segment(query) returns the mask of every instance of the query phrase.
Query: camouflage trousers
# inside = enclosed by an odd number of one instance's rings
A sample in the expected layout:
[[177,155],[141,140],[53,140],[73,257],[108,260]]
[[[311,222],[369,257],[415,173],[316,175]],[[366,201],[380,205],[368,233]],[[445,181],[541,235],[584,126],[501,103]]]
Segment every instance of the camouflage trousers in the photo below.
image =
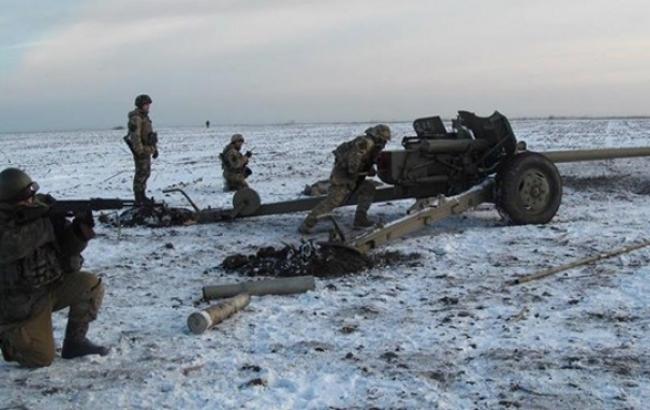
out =
[[141,157],[137,156],[134,156],[135,168],[135,173],[133,181],[133,188],[134,194],[137,200],[139,195],[144,196],[146,191],[147,181],[151,174],[151,158],[148,156]]
[[247,183],[245,174],[240,173],[223,172],[224,182],[224,191],[236,191],[240,189],[249,187],[248,183]]
[[16,361],[20,364],[27,367],[42,367],[51,365],[55,355],[55,348],[52,325],[52,312],[69,307],[68,323],[87,323],[92,321],[96,318],[103,299],[104,289],[100,279],[93,274],[86,272],[65,273],[63,280],[51,289],[28,318],[14,325],[8,325],[0,336],[0,345],[5,361]]
[[353,193],[357,193],[357,207],[356,212],[366,214],[370,207],[374,198],[375,186],[370,182],[365,180],[355,186],[347,184],[338,184],[332,183],[329,188],[327,197],[312,209],[305,220],[305,224],[310,227],[315,225],[319,217],[330,212],[336,208],[344,204]]

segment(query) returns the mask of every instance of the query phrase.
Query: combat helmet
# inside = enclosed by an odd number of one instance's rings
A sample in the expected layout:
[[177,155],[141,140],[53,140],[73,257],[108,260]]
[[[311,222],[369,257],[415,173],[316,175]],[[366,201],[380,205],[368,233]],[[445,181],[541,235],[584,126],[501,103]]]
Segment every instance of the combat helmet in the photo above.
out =
[[36,193],[39,188],[38,184],[31,179],[31,177],[21,170],[16,168],[7,168],[0,173],[0,202],[11,203],[17,202],[28,199]]
[[366,135],[370,136],[383,142],[386,143],[391,140],[391,130],[387,125],[383,124],[379,124],[369,128],[365,130]]
[[138,95],[135,99],[135,106],[141,109],[144,105],[153,103],[152,102],[152,100],[150,96],[146,94],[140,94],[142,95]]
[[233,134],[231,138],[231,143],[242,142],[244,142],[244,136],[243,138],[242,134],[236,133],[238,134]]

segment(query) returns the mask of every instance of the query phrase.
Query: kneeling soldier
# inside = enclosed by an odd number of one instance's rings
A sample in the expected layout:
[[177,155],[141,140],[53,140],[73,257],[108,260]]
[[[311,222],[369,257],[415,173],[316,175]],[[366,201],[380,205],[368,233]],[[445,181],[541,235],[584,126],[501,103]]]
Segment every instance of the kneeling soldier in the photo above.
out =
[[226,146],[220,156],[223,171],[224,183],[224,191],[235,191],[249,186],[245,179],[253,173],[247,166],[252,153],[249,151],[244,154],[240,153],[244,142],[244,137],[240,134],[234,134],[231,138],[231,142]]
[[26,367],[43,367],[51,364],[55,354],[52,325],[52,312],[70,307],[61,356],[66,359],[93,354],[106,355],[109,349],[92,343],[86,337],[90,322],[96,318],[104,293],[104,288],[99,278],[93,274],[80,270],[83,260],[81,253],[90,239],[94,237],[92,215],[79,215],[70,222],[63,216],[51,215],[49,204],[53,199],[46,195],[37,195],[38,185],[24,172],[14,167],[0,172],[0,345],[4,359],[8,361],[15,361]]
[[380,152],[391,138],[391,132],[388,126],[380,124],[366,130],[364,135],[342,144],[334,151],[335,163],[330,178],[330,186],[326,198],[315,207],[311,211],[299,228],[299,232],[305,234],[309,233],[316,223],[319,216],[329,213],[335,208],[344,204],[350,197],[352,193],[357,192],[358,203],[354,220],[354,227],[365,227],[372,226],[373,222],[367,218],[367,214],[374,197],[375,186],[369,181],[365,180],[366,176],[374,176],[376,172],[374,165]]

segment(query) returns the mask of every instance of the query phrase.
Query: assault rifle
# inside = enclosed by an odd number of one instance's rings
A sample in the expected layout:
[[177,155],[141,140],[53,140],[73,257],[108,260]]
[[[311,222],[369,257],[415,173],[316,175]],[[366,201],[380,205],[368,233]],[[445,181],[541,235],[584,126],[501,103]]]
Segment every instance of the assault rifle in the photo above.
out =
[[[50,204],[50,214],[69,217],[91,213],[94,211],[109,210],[116,210],[128,207],[135,207],[136,205],[134,200],[96,198],[92,198],[87,200],[54,200]],[[151,204],[154,205],[153,201]]]

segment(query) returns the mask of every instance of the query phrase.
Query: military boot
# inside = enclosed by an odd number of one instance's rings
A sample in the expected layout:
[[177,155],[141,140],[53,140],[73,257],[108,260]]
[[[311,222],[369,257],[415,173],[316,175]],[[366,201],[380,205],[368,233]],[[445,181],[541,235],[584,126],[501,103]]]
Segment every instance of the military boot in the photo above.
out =
[[303,222],[298,228],[298,232],[304,235],[310,234],[312,230],[316,224],[316,221],[313,220],[308,217]]
[[109,348],[102,346],[96,345],[86,338],[86,335],[90,324],[86,322],[68,321],[65,338],[63,344],[61,356],[65,359],[69,359],[89,355],[95,355],[106,356],[109,352]]
[[144,191],[134,191],[135,201],[135,205],[137,206],[141,206],[145,204],[146,198]]
[[362,228],[369,227],[374,225],[373,221],[369,219],[366,212],[358,211],[357,211],[354,219],[353,226],[356,228]]
[[4,359],[6,362],[10,362],[15,360],[13,356],[10,351],[10,347],[8,343],[6,343],[0,339],[0,350],[2,351],[2,355]]

